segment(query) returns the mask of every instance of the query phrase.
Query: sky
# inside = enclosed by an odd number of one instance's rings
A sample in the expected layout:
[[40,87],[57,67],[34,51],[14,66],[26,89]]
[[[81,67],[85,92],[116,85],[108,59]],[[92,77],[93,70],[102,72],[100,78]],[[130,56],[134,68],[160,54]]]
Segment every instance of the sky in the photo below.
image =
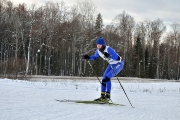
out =
[[[124,11],[128,14],[132,16],[135,20],[137,22],[142,22],[145,20],[151,20],[151,21],[159,19],[157,18],[161,19],[164,23],[165,25],[169,25],[175,22],[180,23],[180,9],[179,4],[180,6],[180,1],[178,0],[91,0],[97,8],[97,12],[100,13],[101,13],[103,20],[104,24],[110,24],[115,17],[119,14],[120,14]],[[28,0],[24,3],[28,4],[36,3],[37,4],[43,4],[48,1],[44,0]],[[63,1],[67,4],[65,5],[71,6],[76,3],[77,3],[78,0],[69,0],[65,0]],[[23,3],[25,2],[23,1],[25,0],[11,0],[14,4]],[[61,0],[51,0],[51,2],[61,2]],[[81,1],[83,0],[79,0],[79,1]]]

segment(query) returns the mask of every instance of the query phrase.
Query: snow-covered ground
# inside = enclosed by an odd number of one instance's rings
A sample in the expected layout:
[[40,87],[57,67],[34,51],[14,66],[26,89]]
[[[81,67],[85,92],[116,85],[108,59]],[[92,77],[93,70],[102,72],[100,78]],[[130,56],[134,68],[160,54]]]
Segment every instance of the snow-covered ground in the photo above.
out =
[[97,81],[79,80],[64,80],[57,82],[33,82],[17,80],[0,79],[0,120],[180,120],[180,83],[170,82],[144,83],[122,83],[123,86],[132,104],[136,108],[132,108],[118,82],[112,84],[112,101],[116,103],[121,103],[127,106],[115,106],[92,104],[84,104],[74,103],[58,102],[54,100],[57,99],[84,100],[92,100],[100,96],[100,85]]

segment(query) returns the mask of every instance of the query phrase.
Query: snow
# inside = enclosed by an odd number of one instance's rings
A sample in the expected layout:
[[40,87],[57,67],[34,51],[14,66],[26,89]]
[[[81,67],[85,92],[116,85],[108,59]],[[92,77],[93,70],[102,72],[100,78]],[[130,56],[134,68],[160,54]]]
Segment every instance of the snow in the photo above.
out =
[[74,103],[60,102],[55,101],[55,99],[85,100],[92,100],[100,96],[100,85],[98,81],[78,80],[62,80],[55,82],[33,82],[20,80],[0,79],[0,120],[180,120],[180,83],[176,82],[165,82],[143,83],[122,83],[123,86],[132,104],[136,108],[132,108],[118,82],[112,82],[112,91],[111,98],[114,103],[124,104],[126,106],[111,106],[107,105],[85,104]]

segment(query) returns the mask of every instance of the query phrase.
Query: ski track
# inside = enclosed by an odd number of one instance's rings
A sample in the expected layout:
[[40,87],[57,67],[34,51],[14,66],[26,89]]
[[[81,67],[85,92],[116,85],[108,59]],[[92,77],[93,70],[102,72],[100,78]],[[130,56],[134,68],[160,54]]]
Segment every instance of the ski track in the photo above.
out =
[[[57,99],[83,100],[91,100],[95,98],[99,97],[100,91],[99,92],[100,87],[99,83],[95,83],[71,82],[51,82],[47,83],[41,82],[32,82],[16,80],[0,79],[0,120],[76,120],[74,119],[83,120],[107,120],[111,119],[116,120],[178,120],[180,117],[180,91],[178,91],[180,87],[180,83],[122,83],[127,94],[132,104],[136,108],[132,108],[127,99],[122,89],[118,85],[118,83],[113,83],[112,93],[112,97],[113,102],[123,104],[127,106],[113,106],[103,105],[74,103],[60,102],[54,100]],[[143,92],[143,89],[147,89],[151,92]],[[163,92],[159,92],[159,89],[167,89]]]

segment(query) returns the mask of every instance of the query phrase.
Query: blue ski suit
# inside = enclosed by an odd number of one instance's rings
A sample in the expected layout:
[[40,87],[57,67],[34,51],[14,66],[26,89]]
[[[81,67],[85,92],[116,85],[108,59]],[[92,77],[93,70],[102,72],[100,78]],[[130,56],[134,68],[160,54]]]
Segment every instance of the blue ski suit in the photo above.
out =
[[[115,76],[122,70],[124,66],[124,62],[123,62],[121,57],[116,53],[114,49],[109,46],[105,46],[105,48],[103,52],[99,51],[101,50],[96,49],[95,54],[91,56],[90,55],[90,60],[94,60],[98,58],[99,56],[103,58],[103,59],[108,61],[109,64],[108,65],[105,71],[104,72],[102,80],[101,91],[102,92],[106,92],[110,93],[111,91],[111,78]],[[105,57],[104,53],[110,54],[109,55],[108,59],[107,57]]]

